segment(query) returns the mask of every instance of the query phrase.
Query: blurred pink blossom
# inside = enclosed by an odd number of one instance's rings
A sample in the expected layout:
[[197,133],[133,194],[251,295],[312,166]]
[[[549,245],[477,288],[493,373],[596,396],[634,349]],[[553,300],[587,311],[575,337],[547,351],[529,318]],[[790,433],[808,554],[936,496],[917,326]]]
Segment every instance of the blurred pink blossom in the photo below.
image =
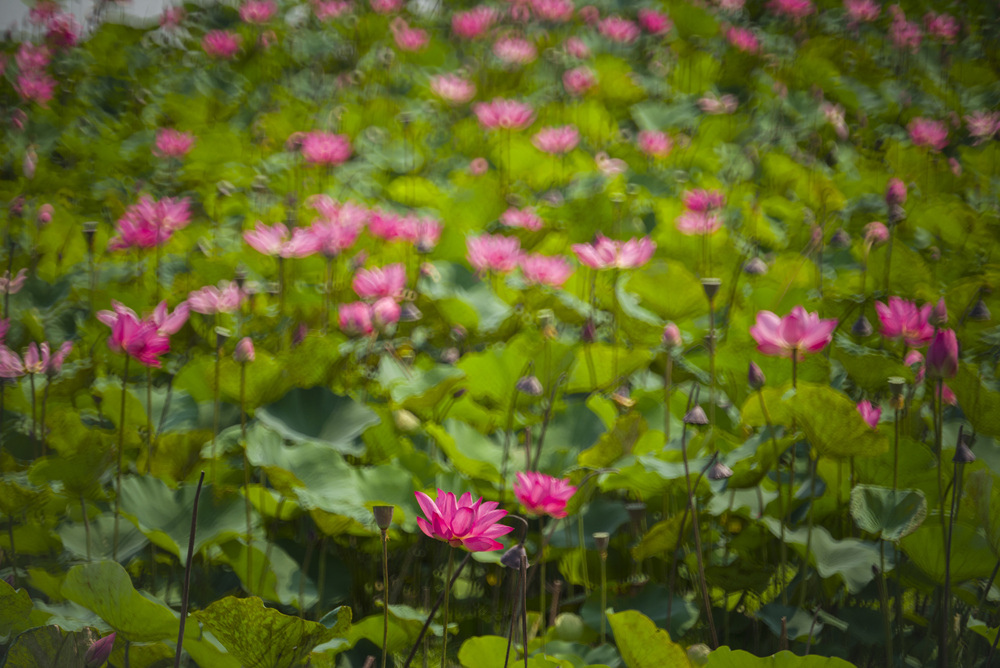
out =
[[374,267],[370,269],[361,269],[355,275],[352,282],[352,288],[359,297],[366,300],[375,300],[386,297],[398,299],[402,296],[406,281],[406,275],[404,266],[400,262],[382,267]]
[[165,28],[170,29],[178,27],[185,17],[186,12],[183,6],[177,5],[164,8],[163,12],[160,17],[160,25]]
[[607,178],[612,178],[625,172],[628,168],[627,163],[621,159],[611,158],[606,152],[602,151],[595,154],[595,162],[600,172]]
[[612,41],[620,43],[633,43],[640,35],[640,30],[637,24],[632,21],[619,16],[610,16],[599,21],[598,28],[599,33]]
[[898,178],[893,177],[888,181],[885,196],[886,202],[890,207],[905,204],[907,197],[907,189],[905,183]]
[[881,6],[874,0],[844,0],[844,5],[850,24],[855,25],[859,23],[869,23],[875,21],[881,13]]
[[218,287],[210,285],[189,293],[187,301],[190,310],[203,314],[212,315],[219,313],[231,313],[237,311],[245,299],[245,295],[235,282],[229,281],[221,281]]
[[495,9],[484,5],[480,5],[469,10],[456,12],[452,16],[451,24],[453,32],[460,37],[467,39],[472,39],[482,36],[493,26],[497,19],[497,13]]
[[579,97],[596,84],[596,80],[592,71],[586,67],[582,66],[566,71],[563,76],[563,84],[568,94]]
[[684,206],[690,211],[701,212],[708,212],[712,210],[722,208],[725,203],[725,196],[721,191],[714,189],[694,189],[685,191],[682,198]]
[[591,5],[587,5],[579,9],[578,14],[581,20],[587,25],[593,26],[597,24],[600,19],[600,13],[597,7]]
[[506,36],[498,39],[493,45],[492,50],[495,56],[502,61],[509,64],[526,64],[534,61],[537,57],[537,48],[529,41],[523,38],[511,36]]
[[750,333],[758,345],[758,351],[766,355],[786,357],[793,357],[800,362],[806,353],[818,352],[831,342],[833,330],[837,327],[837,319],[820,319],[817,313],[809,313],[801,306],[795,306],[789,314],[782,318],[769,311],[763,310],[758,312],[755,325],[750,328]]
[[929,317],[933,306],[929,303],[919,308],[914,303],[892,295],[888,301],[888,305],[876,301],[875,306],[881,325],[881,332],[884,337],[891,339],[903,339],[908,347],[921,348],[932,340],[934,333],[934,328],[929,322]]
[[338,323],[339,327],[345,334],[352,336],[371,335],[374,331],[374,327],[372,321],[372,307],[368,304],[364,302],[352,302],[354,303],[342,304],[338,309]]
[[733,94],[724,94],[718,97],[713,93],[709,93],[698,100],[698,107],[705,113],[713,115],[732,114],[736,109],[738,105],[738,100]]
[[530,126],[534,120],[534,112],[529,105],[513,100],[509,100],[501,98],[494,98],[491,102],[473,104],[473,110],[482,126],[487,129],[494,129],[499,128],[520,130]]
[[274,0],[245,0],[239,10],[240,17],[244,22],[258,25],[267,23],[277,13],[277,6]]
[[579,133],[576,127],[572,125],[554,127],[545,127],[532,137],[532,142],[535,147],[546,153],[557,155],[562,155],[573,150],[579,144]]
[[472,175],[477,176],[481,175],[487,172],[489,166],[487,160],[482,157],[478,157],[469,162],[469,170]]
[[169,157],[178,158],[183,156],[189,152],[193,145],[195,139],[193,135],[170,128],[162,128],[157,131],[154,145],[152,152],[159,157]]
[[686,211],[679,216],[675,222],[678,231],[686,235],[710,235],[722,228],[722,221],[718,214],[710,212],[696,211]]
[[476,237],[468,237],[467,242],[467,258],[471,266],[479,272],[489,272],[508,273],[514,270],[518,265],[522,255],[519,238],[485,234]]
[[325,21],[329,19],[336,18],[350,11],[351,7],[351,3],[346,0],[313,0],[312,3],[314,13],[318,21]]
[[27,278],[27,269],[21,268],[12,279],[9,271],[5,271],[0,278],[0,294],[17,294],[23,287]]
[[51,57],[51,53],[48,47],[44,45],[34,45],[32,42],[22,42],[15,56],[15,60],[19,69],[22,74],[44,70],[49,64]]
[[544,221],[540,218],[532,207],[526,207],[522,209],[511,207],[506,210],[499,218],[499,222],[506,227],[521,228],[536,232],[544,226]]
[[924,146],[935,152],[939,152],[947,146],[948,142],[947,136],[948,132],[945,122],[919,117],[911,120],[907,127],[911,141],[916,146]]
[[79,39],[81,28],[75,16],[68,12],[57,12],[49,18],[46,25],[46,41],[58,48],[69,48],[75,46]]
[[308,163],[326,165],[339,165],[351,158],[352,148],[349,138],[345,135],[321,131],[313,131],[303,134],[301,141],[301,154]]
[[52,98],[57,84],[55,80],[47,74],[43,72],[30,72],[27,74],[19,74],[15,87],[22,100],[27,101],[33,101],[43,107],[47,107],[49,102]]
[[375,12],[382,14],[389,14],[401,10],[404,4],[404,0],[369,0],[370,5]]
[[735,48],[746,53],[755,54],[759,51],[760,45],[759,40],[751,29],[739,27],[731,27],[726,34],[729,43]]
[[207,32],[202,40],[202,48],[209,57],[220,59],[231,59],[235,56],[239,49],[241,44],[241,36],[235,33],[221,30],[215,30]]
[[476,88],[474,83],[455,74],[444,74],[430,77],[430,88],[436,95],[449,104],[458,105],[468,102],[475,96]]
[[883,222],[874,221],[867,224],[863,229],[863,236],[866,245],[871,246],[879,245],[889,240],[889,231]]
[[418,28],[411,28],[405,20],[401,17],[396,17],[389,26],[393,34],[396,44],[401,50],[411,52],[419,51],[426,47],[429,42],[429,36],[426,31]]
[[907,50],[915,54],[919,48],[923,35],[920,25],[914,22],[906,21],[905,14],[899,4],[890,5],[889,11],[892,16],[889,33],[892,41],[898,50]]
[[995,111],[989,112],[980,110],[968,115],[964,117],[967,127],[970,136],[976,139],[973,145],[978,145],[994,137],[1000,130],[1000,112]]
[[45,203],[39,207],[36,218],[39,224],[44,225],[51,222],[54,212],[54,207],[49,203]]
[[573,272],[572,265],[562,256],[548,256],[537,254],[527,254],[521,257],[519,265],[526,282],[530,284],[539,284],[557,288],[562,286]]
[[770,0],[767,7],[774,13],[788,17],[796,20],[800,20],[814,13],[815,7],[810,0]]
[[395,325],[399,321],[402,314],[402,310],[396,299],[389,297],[383,297],[375,302],[372,307],[371,312],[373,325],[380,330],[384,330],[391,325]]
[[589,48],[579,37],[571,37],[566,40],[564,45],[567,53],[573,57],[581,60],[589,58],[591,56],[591,52]]
[[640,151],[650,157],[655,158],[665,158],[670,154],[673,144],[669,134],[660,131],[652,130],[643,130],[638,133],[637,140],[637,144]]
[[856,406],[859,412],[867,424],[873,429],[876,429],[882,412],[881,406],[873,405],[869,400],[863,400]]
[[279,256],[283,258],[304,257],[317,252],[317,243],[308,228],[296,228],[291,236],[286,226],[280,223],[268,226],[257,220],[255,228],[244,232],[243,236],[246,243],[259,252],[271,256]]
[[594,269],[606,269],[610,268],[627,269],[640,267],[648,262],[656,248],[656,244],[647,237],[630,239],[624,242],[610,239],[599,233],[591,244],[573,244],[572,249],[581,263]]
[[187,226],[190,220],[189,199],[164,198],[158,201],[144,194],[138,202],[127,208],[124,214],[117,222],[117,235],[108,242],[108,249],[113,251],[134,248],[151,248],[167,242],[174,232]]
[[539,20],[562,23],[566,22],[572,19],[573,13],[575,8],[572,0],[530,0],[532,9]]
[[243,337],[237,344],[235,348],[233,357],[236,362],[243,364],[255,361],[255,350],[253,342],[250,337]]
[[930,11],[924,17],[924,26],[929,36],[948,44],[954,44],[959,31],[959,23],[955,17],[945,13],[940,14]]
[[530,515],[539,516],[549,516],[555,518],[563,518],[567,517],[566,506],[568,501],[578,489],[571,484],[569,479],[559,479],[537,472],[518,472],[513,486],[515,497]]
[[673,27],[673,23],[667,15],[658,12],[654,10],[642,8],[638,10],[637,17],[639,26],[648,33],[653,34],[662,34],[667,32]]

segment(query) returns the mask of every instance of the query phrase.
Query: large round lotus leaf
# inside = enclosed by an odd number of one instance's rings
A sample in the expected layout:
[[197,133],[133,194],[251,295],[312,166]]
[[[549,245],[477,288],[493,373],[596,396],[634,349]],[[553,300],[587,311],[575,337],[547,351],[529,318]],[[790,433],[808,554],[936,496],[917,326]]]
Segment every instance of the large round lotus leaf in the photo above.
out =
[[864,531],[881,536],[885,540],[895,541],[915,531],[926,517],[927,509],[926,499],[920,490],[895,490],[883,487],[864,485],[857,485],[851,491],[850,512],[857,526]]

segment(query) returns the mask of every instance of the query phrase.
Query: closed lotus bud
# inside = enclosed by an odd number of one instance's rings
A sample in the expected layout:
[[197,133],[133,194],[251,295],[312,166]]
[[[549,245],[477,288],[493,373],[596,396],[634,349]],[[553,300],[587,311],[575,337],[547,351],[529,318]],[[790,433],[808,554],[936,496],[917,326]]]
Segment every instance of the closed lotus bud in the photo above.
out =
[[54,210],[53,206],[48,203],[44,203],[39,209],[37,213],[37,221],[43,225],[51,222],[53,216]]
[[526,559],[526,551],[522,544],[517,544],[510,548],[501,556],[500,563],[506,567],[514,569],[520,569],[523,563]]
[[985,302],[980,298],[969,313],[969,319],[975,321],[987,321],[991,319],[991,314]]
[[901,180],[897,178],[891,178],[888,183],[885,195],[886,202],[890,207],[905,204],[907,197],[907,189],[905,183]]
[[947,324],[947,306],[944,298],[942,297],[936,305],[932,309],[927,322],[936,327],[940,327]]
[[977,459],[974,453],[973,453],[968,440],[963,435],[961,429],[956,447],[955,455],[953,457],[953,462],[957,464],[968,464],[973,462]]
[[593,343],[596,339],[596,327],[592,319],[588,319],[583,326],[581,332],[581,342],[588,344]]
[[866,317],[862,314],[857,319],[852,326],[851,331],[853,335],[860,338],[864,338],[870,336],[873,332],[873,327]]
[[759,257],[754,257],[745,263],[743,267],[744,272],[750,275],[762,275],[767,273],[768,269],[768,265]]
[[829,243],[832,247],[841,249],[849,247],[851,242],[851,238],[848,232],[842,228],[840,228],[832,235]]
[[521,377],[516,384],[518,391],[519,391],[530,396],[540,396],[543,392],[543,388],[539,379],[533,375]]
[[926,357],[926,373],[928,378],[937,379],[952,378],[957,374],[959,353],[957,339],[954,331],[942,329],[937,331],[929,345]]
[[662,344],[668,349],[679,347],[684,343],[678,326],[672,322],[668,322],[664,328],[662,336]]
[[707,416],[704,410],[701,406],[696,404],[684,415],[683,422],[688,425],[696,425],[703,426],[709,424]]
[[87,668],[98,668],[104,665],[111,653],[115,641],[116,633],[112,633],[96,641],[89,647],[84,657],[84,663]]
[[413,432],[420,428],[420,420],[414,414],[407,410],[403,409],[399,409],[393,412],[394,421],[399,430],[405,432]]
[[255,350],[251,337],[243,337],[237,344],[234,353],[234,360],[241,363],[253,362],[255,358]]
[[606,532],[597,532],[592,535],[597,549],[602,554],[607,552],[610,538],[610,534]]
[[381,506],[374,506],[372,509],[376,524],[380,530],[385,531],[390,527],[392,520],[394,508],[393,506]]
[[766,378],[763,372],[757,364],[751,361],[749,364],[748,375],[748,383],[753,390],[760,390],[766,383]]

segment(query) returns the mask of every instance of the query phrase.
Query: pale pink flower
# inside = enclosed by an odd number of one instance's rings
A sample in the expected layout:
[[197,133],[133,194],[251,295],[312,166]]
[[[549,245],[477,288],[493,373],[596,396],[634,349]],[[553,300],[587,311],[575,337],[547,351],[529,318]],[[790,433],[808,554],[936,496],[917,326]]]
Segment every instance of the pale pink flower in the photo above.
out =
[[310,163],[325,165],[339,165],[351,158],[352,148],[349,138],[345,135],[321,131],[313,131],[304,134],[301,140],[301,152],[305,160]]
[[686,211],[679,216],[675,222],[677,228],[682,234],[689,235],[710,235],[722,228],[722,221],[719,215],[713,212],[691,211]]
[[270,226],[264,225],[261,221],[257,221],[255,229],[244,232],[243,236],[246,243],[259,252],[271,256],[279,256],[283,258],[304,257],[313,254],[318,250],[316,240],[308,228],[296,228],[291,236],[286,226],[280,222]]
[[628,168],[628,164],[623,160],[615,158],[611,158],[606,152],[602,151],[595,154],[595,162],[600,172],[607,178],[612,178],[625,172]]
[[768,4],[769,9],[778,14],[786,16],[793,19],[800,20],[815,12],[815,7],[810,0],[771,0]]
[[17,82],[15,87],[22,100],[29,102],[33,101],[43,107],[47,108],[49,102],[52,98],[57,84],[55,80],[47,74],[43,72],[29,72],[31,73],[18,75]]
[[537,472],[518,472],[513,488],[516,500],[524,507],[528,514],[536,516],[549,516],[555,518],[565,518],[567,514],[565,509],[568,501],[575,493],[577,488],[571,484],[569,479],[559,479]]
[[411,28],[405,20],[401,17],[397,17],[393,21],[390,26],[392,32],[397,46],[404,51],[413,52],[421,50],[426,47],[429,42],[429,36],[427,32],[418,28]]
[[598,28],[599,33],[612,41],[620,43],[633,43],[640,35],[640,30],[637,24],[629,20],[619,16],[610,16],[599,21]]
[[351,201],[341,203],[324,194],[319,194],[308,197],[305,203],[318,212],[327,222],[334,222],[349,227],[357,228],[359,230],[365,226],[370,218],[371,212],[363,206]]
[[524,278],[527,283],[545,285],[556,288],[561,287],[573,272],[573,268],[565,258],[560,256],[548,256],[537,254],[527,254],[521,257],[519,265]]
[[995,112],[977,111],[964,117],[967,127],[970,136],[976,139],[973,145],[978,145],[994,137],[1000,130],[1000,112]]
[[573,96],[580,96],[593,87],[596,83],[596,79],[593,73],[589,68],[581,66],[566,71],[563,76],[563,83],[567,93]]
[[513,100],[509,100],[501,98],[494,98],[490,103],[478,103],[473,105],[473,110],[482,126],[487,129],[493,129],[500,128],[521,130],[531,125],[534,120],[534,112],[529,105]]
[[934,152],[939,152],[947,146],[948,142],[947,136],[948,132],[946,124],[940,121],[919,117],[911,120],[907,127],[911,141],[916,146],[925,146]]
[[924,15],[924,26],[929,36],[948,44],[954,43],[959,31],[959,25],[956,18],[946,13],[938,14],[932,11]]
[[[190,305],[185,301],[178,304],[172,312],[170,312],[166,301],[162,300],[154,309],[153,311],[146,319],[156,327],[156,331],[161,335],[168,336],[172,335],[179,331],[188,320],[190,312]],[[117,310],[125,307],[112,300],[113,307]]]
[[873,429],[877,429],[877,427],[882,411],[881,407],[874,405],[866,399],[857,405],[857,409],[867,424]]
[[849,132],[844,116],[844,108],[840,105],[827,102],[824,101],[821,105],[821,109],[826,119],[833,127],[838,137],[842,140],[847,139]]
[[241,44],[241,36],[235,33],[222,30],[215,30],[207,32],[202,40],[202,48],[209,57],[220,59],[231,59],[235,56],[239,49]]
[[493,26],[497,19],[497,13],[494,8],[482,5],[466,11],[461,11],[453,14],[451,24],[453,32],[460,37],[467,39],[472,39],[482,36]]
[[713,93],[709,93],[698,100],[698,107],[705,113],[713,115],[717,115],[730,114],[734,113],[738,105],[738,100],[733,94],[724,94],[718,97]]
[[963,170],[960,161],[955,157],[950,157],[948,160],[948,164],[950,169],[954,176],[958,177],[961,176]]
[[0,344],[0,378],[17,378],[25,375],[25,367],[20,357],[5,345]]
[[152,150],[153,154],[159,157],[165,157],[180,158],[189,152],[193,145],[195,139],[193,135],[170,128],[162,128],[157,131],[155,139],[154,146]]
[[203,314],[212,315],[219,313],[231,313],[237,311],[244,300],[245,296],[236,283],[231,281],[221,281],[218,287],[210,285],[189,293],[187,301],[190,310]]
[[869,23],[874,21],[879,17],[881,10],[880,5],[874,0],[844,0],[845,9],[849,18],[850,24],[855,25],[861,23]]
[[312,0],[314,14],[319,21],[325,21],[329,19],[336,18],[350,11],[351,7],[351,3],[345,0]]
[[26,149],[22,164],[22,170],[26,178],[33,179],[34,177],[38,161],[37,154],[33,146],[30,146]]
[[146,366],[159,368],[162,364],[159,356],[169,351],[169,337],[159,331],[157,325],[150,319],[140,320],[132,310],[118,303],[112,301],[114,311],[101,311],[97,313],[98,320],[112,328],[108,342],[109,348],[116,353],[124,353]]
[[889,231],[885,224],[878,221],[874,221],[867,224],[863,229],[863,236],[866,244],[869,246],[879,245],[889,240]]
[[530,0],[532,9],[539,20],[563,23],[572,19],[573,13],[575,8],[572,0]]
[[370,0],[370,5],[375,12],[382,14],[388,14],[401,10],[405,0]]
[[755,54],[759,51],[760,45],[759,40],[751,29],[733,26],[729,29],[726,34],[728,40],[733,47],[746,53]]
[[123,216],[117,222],[117,235],[109,241],[108,250],[125,250],[131,248],[151,248],[167,242],[174,232],[187,226],[190,220],[189,200],[185,198],[179,199],[167,198],[157,201],[144,194],[138,202],[127,208]]
[[745,2],[745,0],[717,0],[719,7],[721,11],[733,14],[737,13],[743,10]]
[[573,244],[572,249],[581,263],[594,269],[606,269],[610,268],[627,269],[640,267],[648,262],[656,248],[656,243],[647,237],[630,239],[625,242],[610,239],[598,233],[594,242],[587,244]]
[[16,54],[15,58],[18,68],[22,74],[39,71],[43,71],[47,66],[51,58],[51,53],[48,47],[44,45],[36,45],[28,41],[22,42]]
[[509,273],[517,267],[522,255],[519,238],[513,237],[508,237],[501,235],[494,235],[484,234],[477,237],[471,237],[467,239],[467,258],[471,266],[479,272],[488,272]]
[[500,550],[504,546],[496,540],[514,529],[499,523],[508,511],[498,509],[498,502],[484,502],[481,498],[473,503],[471,494],[467,492],[457,499],[453,493],[448,493],[438,490],[437,501],[420,491],[415,492],[418,503],[426,518],[418,517],[417,522],[420,529],[428,537],[446,542],[453,547],[462,547],[471,552]]
[[75,16],[68,12],[58,12],[47,20],[45,40],[58,48],[69,48],[74,46],[78,42],[81,31],[81,28]]
[[389,326],[394,325],[399,322],[402,314],[402,310],[396,299],[389,297],[383,297],[374,303],[371,310],[373,326],[381,331],[386,330]]
[[186,16],[186,12],[183,6],[178,5],[164,8],[163,12],[160,17],[160,25],[167,29],[177,28]]
[[468,102],[475,96],[476,88],[474,83],[455,74],[445,74],[431,77],[430,86],[435,95],[451,105],[460,105]]
[[892,295],[887,306],[880,302],[875,302],[875,308],[881,324],[881,332],[884,337],[891,339],[903,339],[908,346],[917,348],[922,347],[932,340],[934,333],[934,327],[928,322],[933,305],[928,303],[919,308],[914,303]]
[[506,36],[498,39],[493,45],[492,50],[495,56],[502,61],[508,64],[526,64],[534,61],[537,57],[537,50],[534,44],[523,38],[511,36]]
[[546,153],[557,155],[562,155],[573,150],[579,144],[579,133],[576,127],[572,125],[555,127],[545,127],[532,137],[532,142],[535,147]]
[[44,225],[51,222],[54,212],[54,207],[50,203],[45,203],[39,207],[36,218],[39,224]]
[[638,23],[642,29],[651,34],[662,34],[667,32],[673,27],[673,23],[667,15],[650,9],[639,9],[637,15]]
[[578,13],[579,17],[586,25],[591,26],[596,25],[600,19],[600,13],[597,7],[592,5],[588,5],[581,8]]
[[240,17],[244,22],[252,24],[265,24],[277,13],[277,6],[274,0],[245,0],[239,10]]
[[789,314],[782,318],[771,312],[764,310],[757,313],[756,324],[750,328],[750,333],[758,345],[758,351],[766,355],[786,357],[793,357],[797,360],[802,360],[805,354],[818,352],[831,342],[833,332],[837,325],[837,319],[820,319],[817,313],[809,313],[801,306],[795,306]]
[[342,304],[338,309],[338,323],[339,327],[345,334],[352,336],[371,335],[374,331],[374,327],[372,321],[372,307],[368,304],[364,302],[352,302],[354,303]]
[[39,25],[44,25],[54,16],[60,11],[59,3],[50,0],[40,0],[31,7],[29,14],[29,20],[32,24]]
[[12,279],[9,271],[5,271],[0,278],[0,294],[17,294],[23,287],[27,278],[27,269],[21,268]]
[[564,45],[567,53],[574,58],[582,60],[589,58],[591,56],[591,52],[589,48],[579,37],[569,37],[566,41]]
[[336,221],[316,220],[308,230],[313,239],[317,251],[326,257],[330,258],[338,256],[354,244],[360,234],[361,226],[347,224]]
[[673,144],[669,134],[660,131],[652,130],[643,130],[638,133],[637,140],[637,144],[640,151],[651,158],[665,158],[670,154]]
[[489,167],[487,160],[482,157],[478,157],[469,162],[469,172],[474,176],[479,176],[486,173]]
[[682,198],[684,206],[691,211],[700,212],[708,212],[712,210],[722,208],[725,203],[725,196],[721,191],[713,189],[694,189],[685,191]]
[[509,227],[526,229],[532,231],[536,231],[540,229],[544,226],[544,221],[540,218],[532,207],[526,207],[522,209],[511,207],[506,210],[499,218],[499,222],[503,225]]
[[360,298],[373,301],[382,298],[389,297],[397,300],[402,296],[406,282],[405,267],[401,264],[397,263],[381,267],[375,267],[371,269],[362,269],[356,273],[352,282],[352,287],[354,291]]

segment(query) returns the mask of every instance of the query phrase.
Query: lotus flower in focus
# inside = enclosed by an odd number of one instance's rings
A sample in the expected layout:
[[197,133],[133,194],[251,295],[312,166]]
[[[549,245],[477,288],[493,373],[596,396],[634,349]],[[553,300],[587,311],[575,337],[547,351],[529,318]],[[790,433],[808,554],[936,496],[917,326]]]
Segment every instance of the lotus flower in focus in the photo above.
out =
[[559,479],[537,472],[518,472],[516,476],[517,480],[513,487],[516,498],[529,514],[537,516],[545,515],[556,518],[563,518],[567,516],[565,509],[568,501],[575,493],[577,488],[569,483],[569,479]]
[[422,532],[429,537],[446,542],[453,547],[462,547],[471,552],[499,550],[504,546],[496,540],[514,529],[498,522],[507,514],[507,510],[499,510],[497,502],[484,502],[481,498],[473,502],[471,494],[467,492],[457,499],[453,493],[438,490],[437,501],[420,491],[415,492],[416,499],[427,519],[418,516],[417,523]]
[[771,356],[792,357],[796,360],[802,360],[805,354],[818,352],[832,341],[832,333],[837,325],[837,319],[820,319],[817,313],[809,313],[801,306],[795,306],[787,316],[780,317],[772,312],[764,310],[757,313],[756,324],[750,328],[750,333],[757,343],[759,352]]

